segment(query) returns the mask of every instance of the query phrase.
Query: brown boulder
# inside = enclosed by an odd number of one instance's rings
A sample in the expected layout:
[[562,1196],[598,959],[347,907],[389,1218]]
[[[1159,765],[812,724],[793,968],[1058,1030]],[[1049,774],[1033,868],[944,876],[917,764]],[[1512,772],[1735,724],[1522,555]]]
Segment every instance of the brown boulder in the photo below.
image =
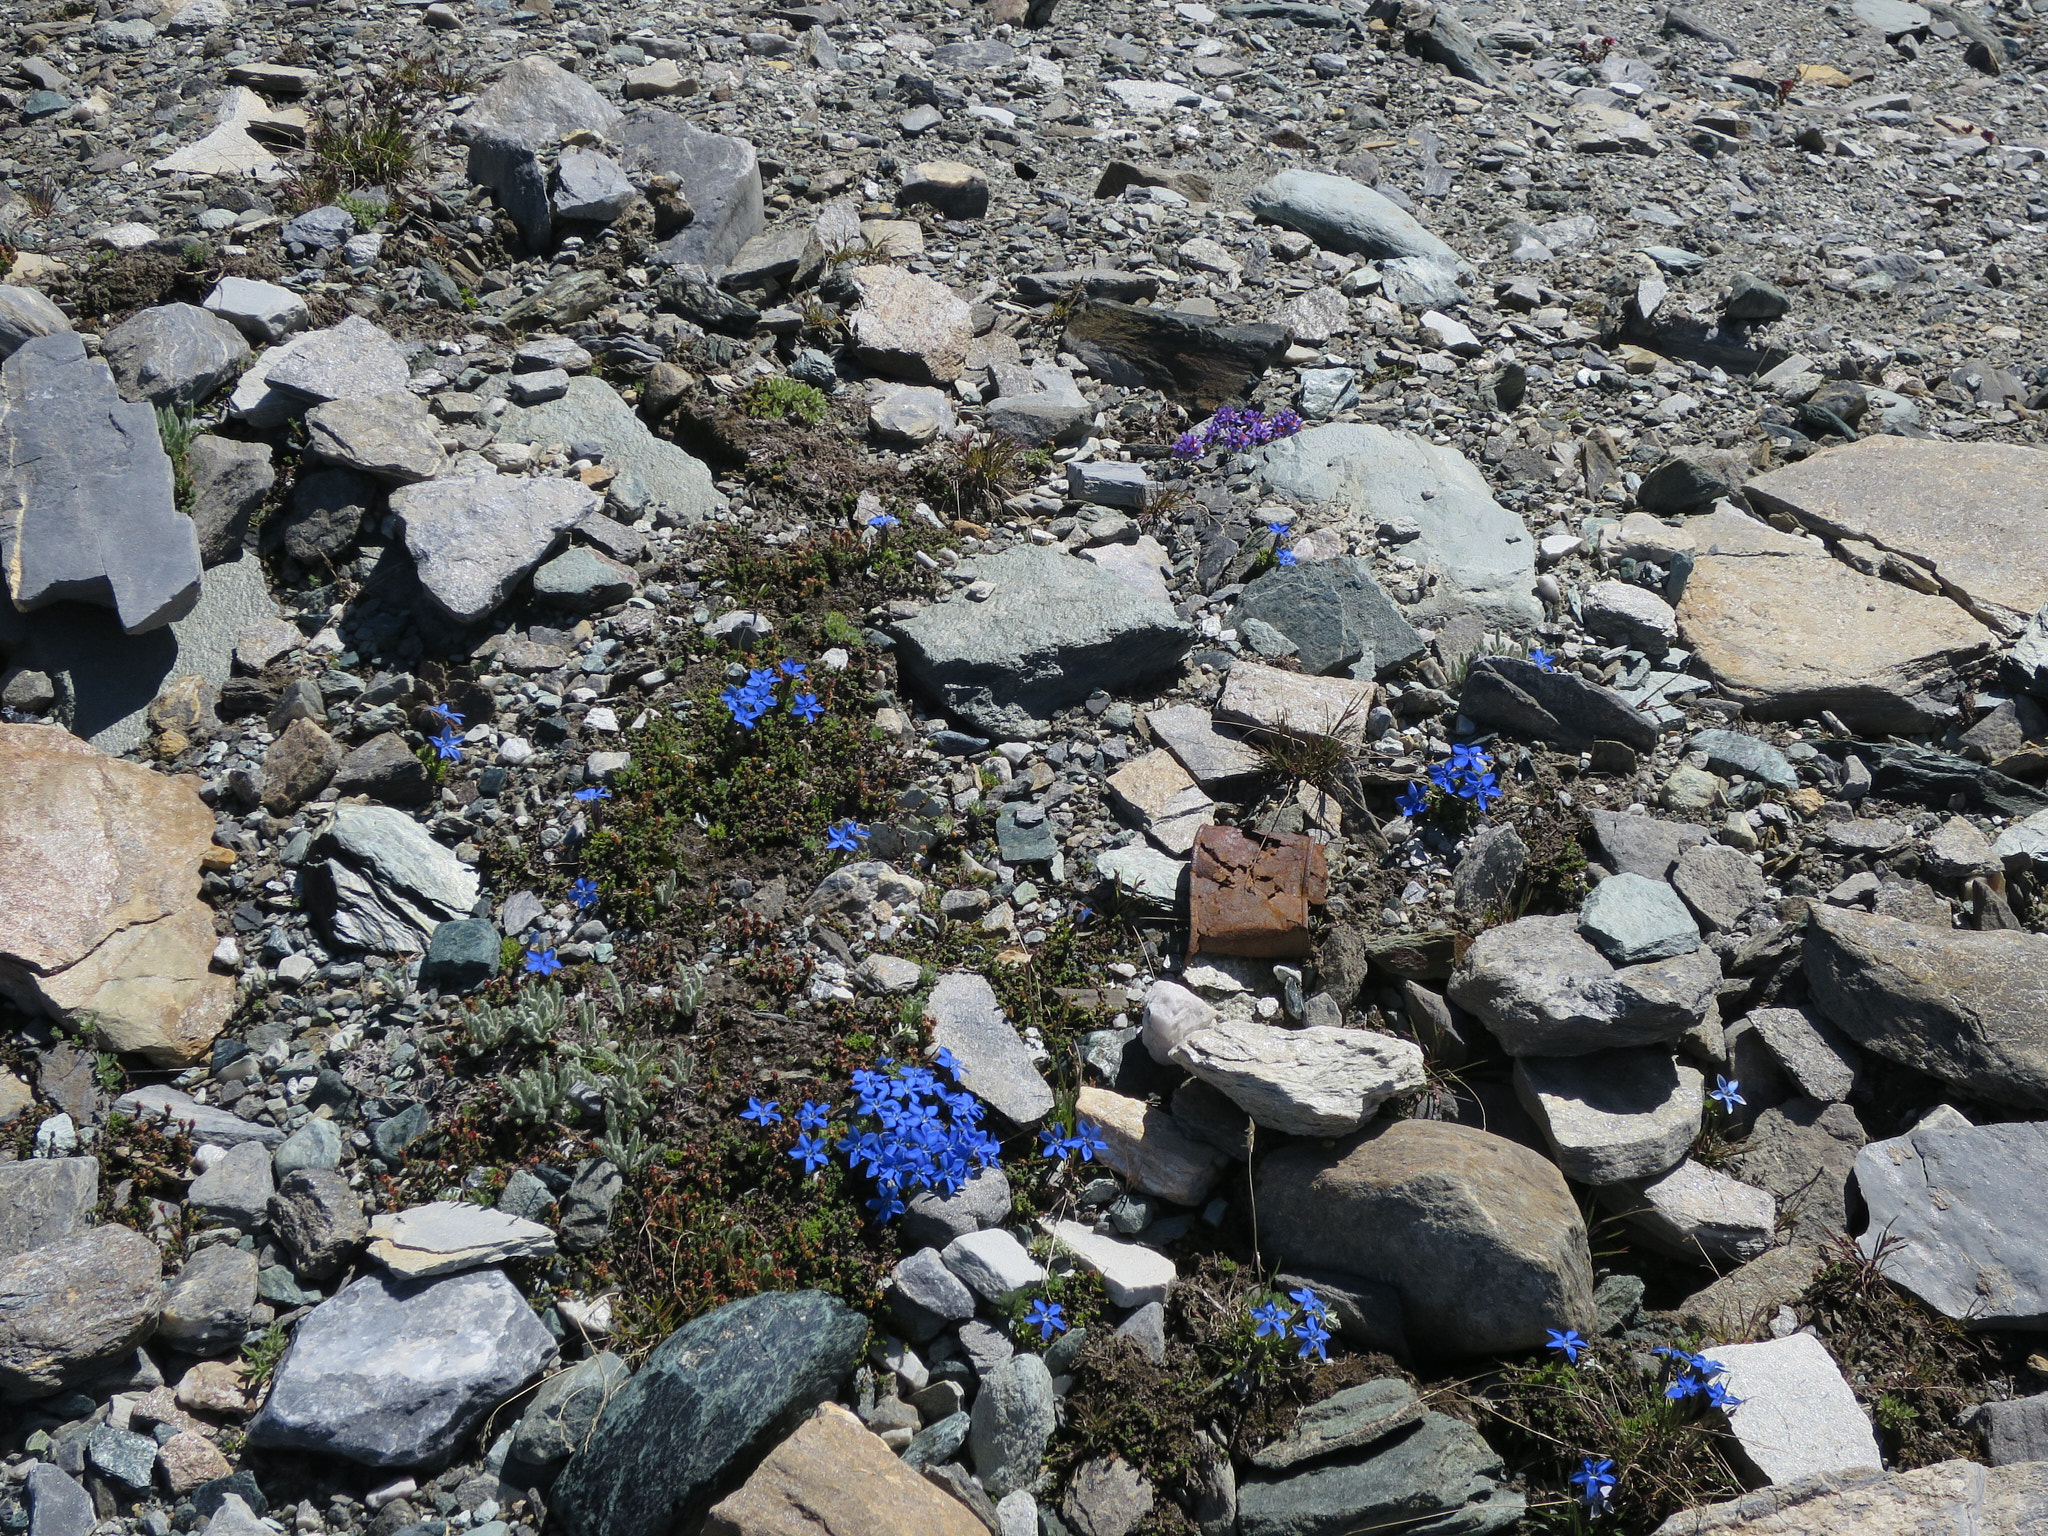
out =
[[768,1455],[744,1485],[709,1511],[703,1536],[908,1536],[985,1536],[985,1528],[963,1503],[911,1470],[848,1410],[830,1401]]
[[26,1010],[63,1019],[91,1019],[102,1046],[140,1054],[158,1066],[184,1066],[202,1057],[232,1010],[233,983],[209,970],[216,939],[210,911],[198,897],[201,862],[211,848],[215,820],[189,783],[105,755],[57,726],[0,725],[0,909],[0,994]]
[[331,735],[308,718],[293,719],[266,751],[263,761],[263,804],[274,815],[288,815],[328,786],[342,760],[342,751]]
[[1549,1328],[1590,1328],[1594,1314],[1592,1270],[1586,1228],[1560,1172],[1537,1152],[1476,1128],[1424,1120],[1399,1120],[1334,1143],[1300,1141],[1271,1153],[1256,1173],[1259,1222],[1267,1254],[1281,1262],[1362,1276],[1392,1286],[1402,1297],[1407,1337],[1423,1350],[1452,1356],[1541,1346]]

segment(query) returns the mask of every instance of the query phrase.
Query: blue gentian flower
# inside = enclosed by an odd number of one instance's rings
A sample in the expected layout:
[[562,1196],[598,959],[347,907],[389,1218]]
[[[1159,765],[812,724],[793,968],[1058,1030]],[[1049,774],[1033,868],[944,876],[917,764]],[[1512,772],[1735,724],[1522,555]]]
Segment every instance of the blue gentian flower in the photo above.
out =
[[1293,550],[1288,548],[1281,548],[1276,553],[1275,558],[1278,565],[1284,567],[1294,567],[1297,563],[1297,558]]
[[1603,1506],[1616,1482],[1612,1469],[1614,1464],[1612,1459],[1595,1460],[1591,1457],[1583,1457],[1581,1470],[1571,1475],[1569,1481],[1581,1489],[1581,1497],[1591,1510],[1597,1510]]
[[1251,1309],[1250,1314],[1256,1325],[1255,1337],[1284,1337],[1290,1315],[1275,1302],[1270,1300],[1264,1304]]
[[814,723],[827,712],[814,693],[803,692],[795,695],[788,705],[789,713],[802,719],[809,723]]
[[1330,1307],[1310,1288],[1304,1287],[1289,1293],[1291,1299],[1309,1316],[1320,1320],[1330,1317]]
[[443,702],[426,706],[427,713],[442,721],[446,726],[459,727],[465,723],[465,715],[454,710]]
[[900,520],[886,513],[879,513],[870,517],[867,521],[867,526],[884,531],[900,526]]
[[870,833],[867,828],[849,818],[827,827],[827,851],[857,852]]
[[439,759],[461,761],[463,756],[459,737],[452,726],[446,728],[439,734],[428,738],[429,742],[435,749]]
[[1099,1127],[1091,1122],[1077,1121],[1076,1134],[1067,1140],[1067,1148],[1079,1156],[1083,1162],[1092,1161],[1096,1153],[1107,1153],[1108,1144]]
[[1025,1325],[1039,1328],[1042,1342],[1049,1341],[1055,1332],[1065,1332],[1069,1324],[1065,1321],[1062,1303],[1047,1303],[1041,1298],[1034,1301],[1022,1318]]
[[1428,808],[1429,800],[1427,792],[1420,782],[1413,782],[1396,800],[1397,809],[1403,817],[1413,820],[1425,814]]
[[563,968],[553,948],[528,949],[524,955],[523,968],[527,972],[547,977],[559,971]]
[[573,793],[573,798],[579,802],[588,803],[613,798],[610,790],[600,786],[590,786],[578,790]]
[[599,885],[594,879],[587,877],[580,877],[571,884],[568,895],[571,901],[577,908],[586,910],[596,905],[599,898]]
[[1740,1094],[1740,1082],[1717,1073],[1717,1087],[1709,1092],[1709,1097],[1719,1103],[1724,1112],[1732,1115],[1737,1105],[1746,1105],[1746,1099]]
[[797,1122],[799,1128],[808,1131],[824,1130],[829,1122],[829,1112],[825,1107],[807,1099],[799,1106]]
[[1293,1336],[1304,1341],[1297,1353],[1299,1358],[1307,1359],[1312,1354],[1324,1361],[1328,1361],[1327,1343],[1331,1336],[1320,1320],[1314,1317],[1304,1317],[1292,1330]]
[[1539,647],[1534,647],[1529,651],[1527,659],[1541,670],[1548,672],[1554,670],[1556,659],[1554,655]]
[[747,1109],[742,1112],[740,1118],[764,1127],[768,1125],[781,1122],[783,1117],[779,1111],[779,1101],[763,1101],[758,1098],[749,1096]]
[[1590,1346],[1575,1329],[1560,1330],[1549,1329],[1546,1347],[1563,1353],[1569,1362],[1575,1364],[1581,1352]]
[[822,1140],[806,1135],[800,1135],[787,1155],[792,1159],[800,1161],[806,1174],[813,1173],[829,1159],[826,1145]]

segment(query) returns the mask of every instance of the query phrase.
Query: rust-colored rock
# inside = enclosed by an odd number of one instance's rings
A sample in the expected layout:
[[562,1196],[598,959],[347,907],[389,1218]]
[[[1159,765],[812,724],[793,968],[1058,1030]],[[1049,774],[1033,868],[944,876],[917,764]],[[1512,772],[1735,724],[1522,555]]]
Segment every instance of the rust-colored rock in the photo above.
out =
[[235,998],[232,980],[209,970],[215,942],[211,912],[199,898],[200,867],[213,843],[214,817],[187,781],[106,756],[57,726],[0,725],[0,936],[0,993],[28,1011],[91,1022],[106,1049],[139,1053],[158,1066],[185,1066],[203,1056],[227,1018]]
[[844,1407],[829,1402],[773,1450],[739,1490],[712,1508],[704,1526],[705,1536],[944,1536],[985,1536],[985,1528],[963,1503],[914,1472]]
[[1195,839],[1190,890],[1191,925],[1190,953],[1219,954],[1264,958],[1296,957],[1310,953],[1310,910],[1327,899],[1327,864],[1322,848],[1302,834],[1248,834],[1236,828],[1212,825],[1201,828]]

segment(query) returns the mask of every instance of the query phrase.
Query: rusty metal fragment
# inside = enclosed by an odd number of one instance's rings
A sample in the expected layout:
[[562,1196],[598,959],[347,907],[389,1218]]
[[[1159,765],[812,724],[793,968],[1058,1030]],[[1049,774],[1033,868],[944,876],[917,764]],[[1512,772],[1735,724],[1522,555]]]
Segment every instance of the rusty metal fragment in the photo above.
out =
[[1302,834],[1249,834],[1237,828],[1213,825],[1200,828],[1194,844],[1190,889],[1192,935],[1188,952],[1264,958],[1299,957],[1311,951],[1310,908],[1325,903],[1328,885],[1327,863],[1321,846]]

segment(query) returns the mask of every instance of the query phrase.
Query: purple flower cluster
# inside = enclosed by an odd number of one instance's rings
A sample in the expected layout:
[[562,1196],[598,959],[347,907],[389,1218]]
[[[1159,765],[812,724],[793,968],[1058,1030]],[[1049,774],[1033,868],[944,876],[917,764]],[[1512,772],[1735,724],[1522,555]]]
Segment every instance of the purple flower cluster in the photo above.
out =
[[1299,432],[1305,424],[1295,410],[1283,407],[1268,417],[1256,408],[1227,406],[1220,408],[1198,429],[1181,434],[1171,450],[1177,458],[1194,459],[1216,447],[1231,452],[1241,452]]

